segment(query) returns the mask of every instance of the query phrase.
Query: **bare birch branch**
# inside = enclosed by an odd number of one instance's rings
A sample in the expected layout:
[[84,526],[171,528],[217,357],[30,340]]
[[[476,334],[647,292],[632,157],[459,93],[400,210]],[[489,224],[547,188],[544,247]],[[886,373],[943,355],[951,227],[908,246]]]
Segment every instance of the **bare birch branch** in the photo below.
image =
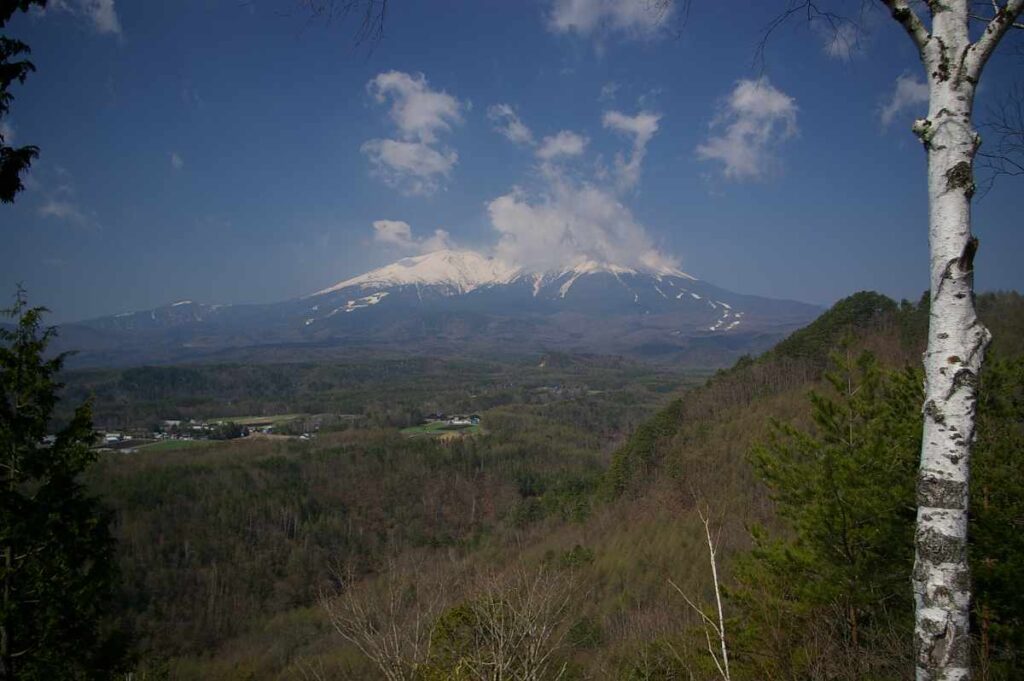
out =
[[1007,31],[1012,28],[1024,9],[1024,0],[1009,0],[1004,6],[995,5],[995,15],[989,22],[980,38],[969,47],[965,63],[967,77],[975,82],[979,80],[983,67]]
[[921,19],[906,0],[880,0],[889,9],[892,16],[905,30],[920,52],[923,52],[931,36]]
[[[705,512],[698,508],[697,512],[704,526],[710,561],[717,611],[717,623],[690,599],[674,581],[670,579],[669,583],[682,597],[687,604],[701,616],[709,654],[713,661],[720,675],[724,681],[731,681],[731,676],[721,595],[717,566],[717,541],[713,540],[710,528],[710,514]],[[718,640],[720,649],[717,654],[711,636],[712,631]]]

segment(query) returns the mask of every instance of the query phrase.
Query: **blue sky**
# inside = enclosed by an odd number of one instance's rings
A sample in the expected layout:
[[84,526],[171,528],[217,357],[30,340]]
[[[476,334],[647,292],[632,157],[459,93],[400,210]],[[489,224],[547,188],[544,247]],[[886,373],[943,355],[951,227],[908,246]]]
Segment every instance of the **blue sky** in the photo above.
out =
[[[394,259],[444,245],[481,249],[531,268],[580,257],[671,265],[731,290],[826,304],[861,288],[914,299],[927,287],[925,157],[908,128],[927,107],[920,101],[919,64],[908,39],[881,11],[859,17],[862,31],[854,42],[833,43],[825,30],[795,20],[771,36],[763,69],[754,62],[755,47],[782,2],[694,3],[684,24],[679,11],[655,17],[638,1],[581,0],[392,2],[382,42],[372,52],[353,46],[353,23],[310,21],[296,0],[186,0],[174,3],[66,0],[45,13],[16,17],[7,31],[31,44],[38,71],[20,88],[7,124],[16,144],[37,143],[43,152],[15,206],[0,206],[2,286],[22,284],[62,322],[189,299],[211,302],[266,302],[302,295]],[[1024,187],[1012,179],[1000,182],[975,205],[979,289],[1024,289],[1024,235],[1018,210]],[[978,121],[1021,71],[1022,58],[1011,43],[989,63],[979,95]]]

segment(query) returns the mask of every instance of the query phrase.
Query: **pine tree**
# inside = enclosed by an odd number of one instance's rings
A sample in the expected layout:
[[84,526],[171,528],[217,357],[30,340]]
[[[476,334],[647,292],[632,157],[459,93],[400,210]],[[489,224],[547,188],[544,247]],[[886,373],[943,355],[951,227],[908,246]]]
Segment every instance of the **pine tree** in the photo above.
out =
[[[908,583],[913,562],[914,488],[919,423],[920,377],[914,372],[885,373],[867,352],[854,359],[844,353],[832,356],[837,369],[827,375],[833,394],[811,393],[813,430],[775,423],[771,440],[753,451],[753,463],[770,491],[789,534],[784,539],[770,538],[765,531],[756,532],[757,549],[739,565],[740,588],[732,594],[742,613],[738,628],[742,648],[762,654],[772,669],[757,669],[755,678],[886,678],[893,666],[910,662],[871,654],[886,648],[885,637],[908,639],[912,624]],[[811,667],[828,662],[852,677],[812,671]]]
[[96,458],[91,446],[95,436],[88,404],[79,405],[69,423],[59,431],[54,442],[45,441],[61,385],[56,381],[66,356],[49,356],[48,347],[56,331],[40,327],[45,308],[28,308],[23,291],[19,291],[14,306],[5,313],[17,321],[13,330],[0,327],[0,590],[0,676],[1,680],[106,679],[120,669],[124,654],[118,637],[105,630],[104,610],[109,601],[115,574],[114,543],[108,528],[109,517],[97,500],[87,495],[78,478]]
[[[13,203],[16,194],[24,189],[21,176],[38,156],[39,148],[33,145],[14,147],[9,145],[10,140],[5,137],[5,127],[0,124],[0,203]],[[0,120],[8,115],[13,96],[8,90],[14,82],[22,83],[35,68],[34,64],[24,57],[31,51],[28,45],[19,40],[0,35]],[[4,28],[17,11],[28,12],[31,7],[45,8],[47,0],[0,0],[0,29]]]
[[[836,370],[828,375],[830,394],[810,394],[813,428],[774,424],[771,439],[751,453],[755,467],[771,493],[785,526],[780,537],[756,528],[754,551],[738,560],[737,586],[729,595],[738,615],[735,625],[741,670],[759,679],[885,679],[905,677],[911,663],[908,641],[912,627],[907,589],[913,566],[915,471],[918,456],[920,375],[917,371],[885,372],[866,354],[852,362],[847,355],[833,355]],[[1024,580],[1024,400],[1024,357],[995,358],[985,367],[980,394],[969,542],[975,599],[972,607],[976,677],[985,681],[1010,681],[1024,673],[1024,597],[1019,586]]]
[[976,457],[973,469],[969,552],[975,586],[972,630],[976,633],[978,678],[983,681],[1024,678],[1024,592],[1020,589],[1024,580],[1024,358],[1018,357],[1011,360],[998,358],[988,363],[983,373],[978,412],[978,440],[975,446]]

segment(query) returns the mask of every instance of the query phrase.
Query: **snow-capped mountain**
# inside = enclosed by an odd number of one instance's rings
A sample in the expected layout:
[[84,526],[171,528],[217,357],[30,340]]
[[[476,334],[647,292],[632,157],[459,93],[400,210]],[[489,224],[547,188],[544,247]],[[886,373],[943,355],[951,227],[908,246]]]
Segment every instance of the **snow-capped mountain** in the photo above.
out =
[[402,260],[347,279],[300,298],[266,305],[208,305],[186,300],[151,310],[116,315],[65,327],[72,346],[77,339],[89,363],[177,360],[233,350],[287,346],[300,353],[303,347],[350,349],[365,352],[467,353],[472,352],[516,354],[555,350],[613,353],[714,365],[730,362],[736,355],[760,350],[817,315],[817,306],[732,293],[672,268],[631,267],[587,259],[545,272],[529,271],[470,250],[442,250]]
[[352,287],[361,287],[365,289],[383,289],[399,286],[428,286],[439,287],[453,294],[464,294],[482,286],[507,283],[520,274],[518,269],[470,250],[440,250],[420,256],[405,258],[391,264],[341,282],[317,292],[313,296],[326,294]]

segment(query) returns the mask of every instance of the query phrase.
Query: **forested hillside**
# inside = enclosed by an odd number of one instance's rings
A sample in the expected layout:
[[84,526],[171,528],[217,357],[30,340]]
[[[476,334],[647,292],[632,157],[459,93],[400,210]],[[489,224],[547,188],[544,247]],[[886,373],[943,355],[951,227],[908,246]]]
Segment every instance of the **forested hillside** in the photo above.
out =
[[[120,622],[138,636],[140,678],[206,679],[479,678],[496,665],[540,670],[539,678],[719,679],[692,602],[711,615],[713,598],[703,513],[716,539],[733,679],[898,679],[909,675],[909,578],[920,397],[919,361],[927,309],[864,292],[849,298],[760,358],[746,358],[695,388],[668,395],[655,382],[572,391],[551,387],[483,410],[483,433],[449,441],[408,439],[384,422],[325,434],[313,441],[236,441],[176,452],[108,456],[90,476],[92,486],[115,508],[125,597]],[[1024,552],[1014,532],[1023,511],[1024,299],[1016,294],[979,295],[979,306],[996,339],[984,380],[975,474],[973,546],[977,593],[976,660],[983,679],[1011,679],[1022,674],[1019,584]],[[512,640],[531,658],[498,645]],[[616,447],[617,436],[628,428],[634,435]]]

